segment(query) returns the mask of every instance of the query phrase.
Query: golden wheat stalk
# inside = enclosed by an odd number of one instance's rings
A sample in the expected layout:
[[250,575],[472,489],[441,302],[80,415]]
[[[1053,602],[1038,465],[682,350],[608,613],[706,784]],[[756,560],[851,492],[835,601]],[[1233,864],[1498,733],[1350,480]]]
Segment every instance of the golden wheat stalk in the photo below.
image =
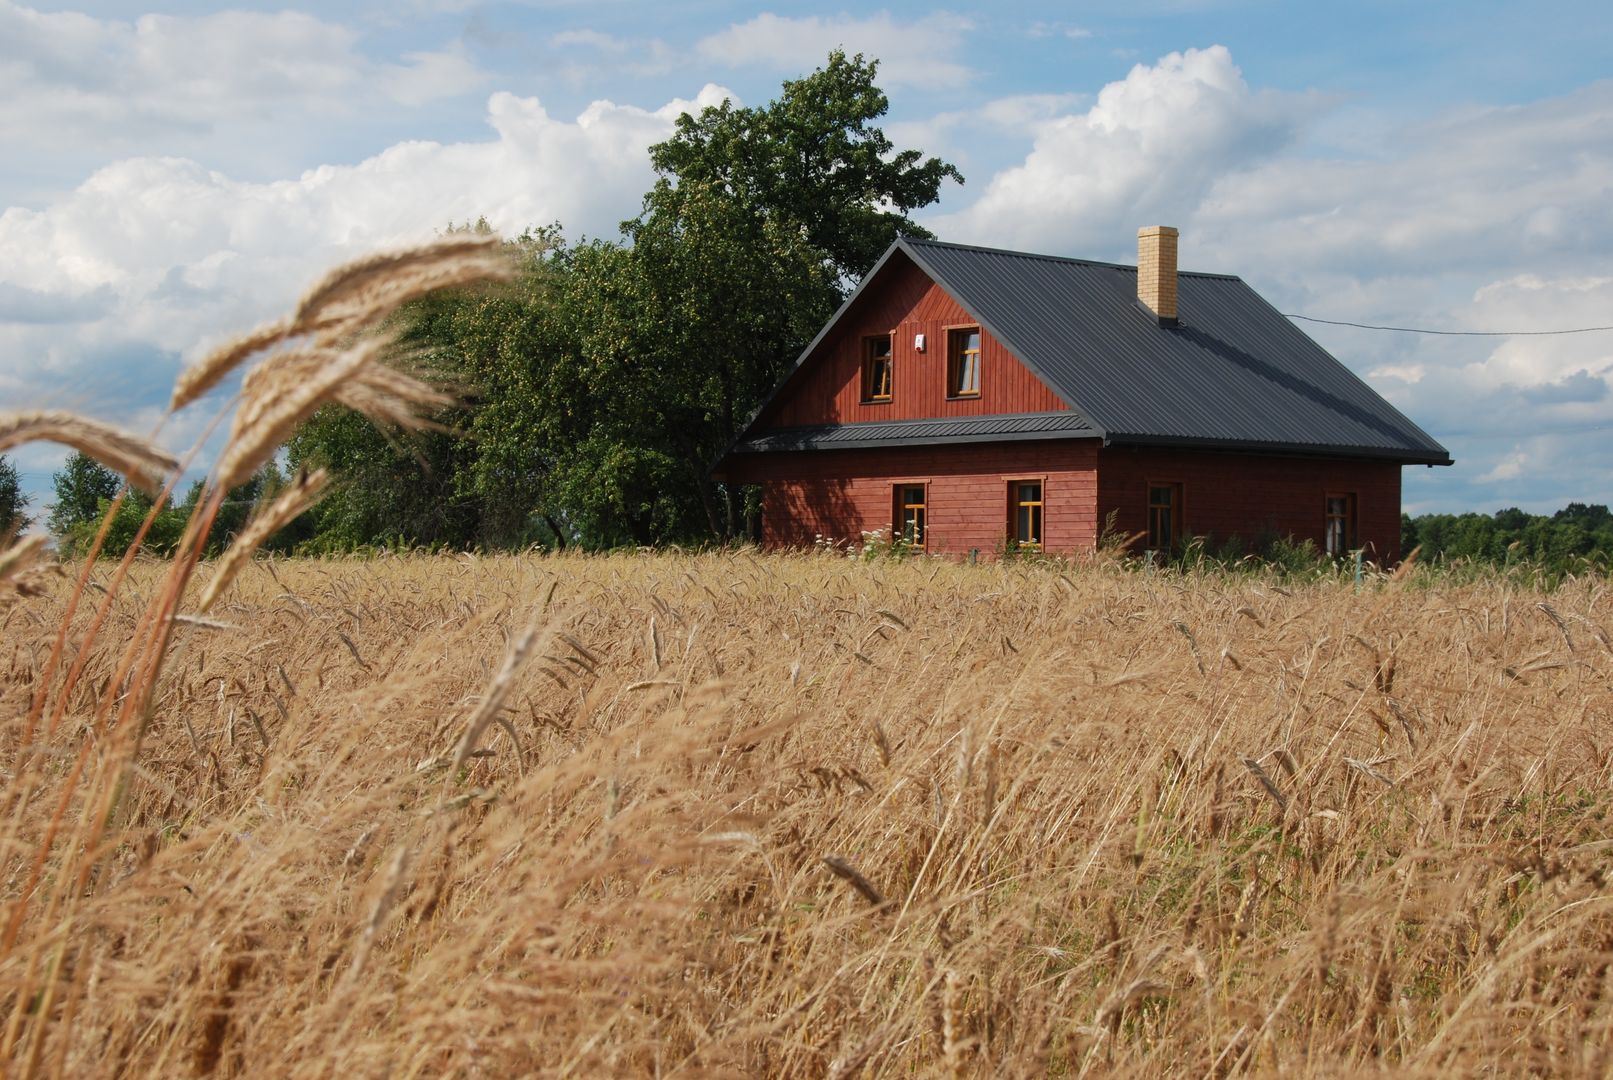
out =
[[125,476],[131,485],[154,496],[161,491],[167,478],[179,468],[177,459],[145,440],[105,424],[63,411],[0,412],[0,452],[30,441],[49,441],[69,446]]
[[0,553],[0,584],[21,576],[37,563],[44,547],[46,537],[36,535],[21,540]]
[[336,339],[350,333],[354,328],[378,324],[404,304],[439,290],[508,279],[514,275],[514,264],[501,254],[476,257],[463,257],[453,262],[438,264],[398,273],[391,277],[378,279],[364,289],[341,301],[322,306],[308,321],[297,325],[298,332],[317,335],[322,341]]
[[271,367],[271,374],[280,373],[283,377],[264,379],[257,394],[249,395],[237,413],[229,440],[217,467],[218,485],[226,491],[245,481],[274,454],[284,440],[322,405],[333,399],[338,388],[374,362],[389,342],[378,336],[361,342],[306,374],[306,379],[290,377],[304,373]]
[[423,416],[426,411],[445,408],[454,404],[455,398],[420,379],[389,367],[377,365],[365,369],[358,376],[339,387],[334,396],[335,401],[363,414],[376,423],[383,423],[406,429],[440,427]]
[[381,320],[406,303],[440,289],[514,277],[515,265],[502,252],[497,234],[451,234],[425,245],[367,256],[331,271],[299,300],[292,318],[273,321],[220,345],[188,367],[176,382],[169,410],[182,408],[214,388],[235,368],[257,354],[298,337],[317,334],[321,345]]
[[239,434],[252,429],[276,406],[287,387],[302,385],[319,377],[320,373],[331,365],[336,354],[333,350],[308,344],[278,351],[260,361],[249,369],[242,382],[241,399],[233,418],[231,441]]
[[514,267],[498,255],[501,242],[496,234],[454,233],[424,245],[370,255],[332,270],[299,300],[292,319],[296,332],[303,333],[370,321],[409,300],[447,285],[512,276]]
[[529,659],[538,641],[537,627],[529,627],[512,642],[500,668],[489,684],[480,704],[467,722],[466,728],[455,750],[452,767],[457,770],[470,756],[487,727],[497,718],[515,682],[516,677]]
[[170,404],[170,411],[175,411],[206,394],[246,359],[285,340],[290,333],[291,325],[289,321],[282,319],[261,326],[220,345],[185,369],[176,382]]
[[324,469],[299,477],[243,529],[220,560],[213,576],[205,588],[198,604],[198,613],[207,611],[225,591],[264,541],[319,501],[330,479]]

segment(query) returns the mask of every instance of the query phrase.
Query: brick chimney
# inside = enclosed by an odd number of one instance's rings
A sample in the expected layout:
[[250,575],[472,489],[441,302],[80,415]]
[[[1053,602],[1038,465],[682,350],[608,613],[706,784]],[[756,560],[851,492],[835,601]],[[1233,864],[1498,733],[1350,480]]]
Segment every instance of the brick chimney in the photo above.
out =
[[1177,318],[1177,285],[1178,229],[1167,226],[1149,226],[1138,230],[1138,299],[1162,321],[1174,322]]

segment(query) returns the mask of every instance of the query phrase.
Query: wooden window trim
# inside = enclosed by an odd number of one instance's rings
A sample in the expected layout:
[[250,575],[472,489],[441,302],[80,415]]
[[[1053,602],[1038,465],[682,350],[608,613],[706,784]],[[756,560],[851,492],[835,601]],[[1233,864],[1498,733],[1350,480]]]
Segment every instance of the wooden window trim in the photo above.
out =
[[[978,323],[947,324],[941,328],[944,336],[946,359],[946,401],[972,401],[981,399],[983,387],[984,332]],[[955,368],[955,359],[960,359],[962,354],[955,356],[953,346],[954,335],[965,332],[972,332],[979,335],[980,343],[975,355],[977,389],[971,392],[955,393],[954,388],[957,383]]]
[[[865,405],[889,405],[894,399],[894,374],[895,330],[883,335],[877,334],[865,335],[860,339],[859,388],[859,402]],[[882,397],[873,393],[872,376],[874,359],[872,345],[883,337],[888,343],[888,351],[885,358],[887,366],[887,391]]]
[[918,542],[914,545],[918,551],[928,552],[931,529],[929,519],[930,483],[928,479],[909,478],[893,480],[891,493],[893,514],[891,525],[891,539],[893,543],[900,537],[905,535],[905,511],[909,504],[905,500],[905,489],[917,487],[923,489],[923,503],[919,505],[924,515],[923,523]]
[[[1324,551],[1331,556],[1340,558],[1359,547],[1359,506],[1357,492],[1329,491],[1324,494],[1323,541]],[[1335,517],[1330,508],[1330,503],[1336,499],[1344,499],[1345,506],[1343,516],[1344,530],[1342,550],[1337,552],[1328,550],[1330,527]]]
[[[1006,504],[1007,540],[1021,550],[1036,552],[1046,551],[1047,545],[1048,473],[1024,475],[1006,475],[1001,478],[1005,483]],[[1041,538],[1033,545],[1021,545],[1017,535],[1018,513],[1020,506],[1018,499],[1018,485],[1024,483],[1038,483],[1041,488]]]
[[1181,479],[1150,478],[1145,481],[1145,547],[1150,550],[1168,550],[1156,544],[1153,525],[1154,504],[1152,498],[1152,489],[1170,487],[1174,493],[1171,518],[1171,548],[1180,542],[1185,532],[1185,484]]

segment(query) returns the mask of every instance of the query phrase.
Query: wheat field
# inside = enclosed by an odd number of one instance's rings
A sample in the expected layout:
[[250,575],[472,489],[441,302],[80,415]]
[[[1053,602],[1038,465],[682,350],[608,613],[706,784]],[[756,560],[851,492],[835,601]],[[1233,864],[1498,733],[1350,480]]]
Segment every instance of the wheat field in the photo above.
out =
[[[253,561],[205,619],[180,620],[139,730],[96,725],[97,708],[120,693],[119,653],[162,586],[163,563],[95,567],[71,619],[72,576],[50,577],[0,611],[7,935],[0,971],[8,1070],[16,1075],[1079,1076],[1607,1074],[1613,1020],[1613,901],[1606,879],[1613,738],[1607,582],[1575,580],[1547,594],[1498,581],[1462,585],[1412,573],[1365,583],[1140,572],[1112,564],[982,566],[737,553],[702,555],[431,557]],[[23,730],[62,622],[71,626],[60,662],[83,666],[75,690]],[[100,643],[81,656],[72,644],[100,617]]]

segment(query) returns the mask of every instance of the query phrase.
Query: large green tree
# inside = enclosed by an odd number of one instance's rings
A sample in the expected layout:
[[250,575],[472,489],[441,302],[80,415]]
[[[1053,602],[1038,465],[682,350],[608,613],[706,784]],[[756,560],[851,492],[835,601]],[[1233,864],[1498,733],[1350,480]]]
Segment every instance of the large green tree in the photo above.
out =
[[652,481],[656,490],[690,494],[675,524],[679,533],[727,539],[738,530],[735,492],[710,482],[707,469],[853,284],[898,234],[928,235],[907,214],[935,201],[945,180],[962,178],[953,166],[915,150],[898,150],[874,123],[888,111],[888,100],[875,83],[878,63],[835,51],[825,67],[802,79],[787,81],[779,98],[760,108],[739,108],[728,102],[679,119],[674,136],[649,151],[659,176],[638,217],[622,226],[626,245],[573,262],[569,288],[585,388],[599,417],[588,440],[594,461],[624,463]]
[[1566,572],[1585,565],[1587,559],[1605,562],[1613,556],[1613,515],[1606,506],[1573,503],[1551,516],[1530,514],[1517,508],[1507,508],[1490,515],[1475,513],[1402,516],[1402,550],[1421,547],[1420,557],[1424,562],[1457,559],[1498,564],[1527,562],[1554,572]]
[[447,411],[437,421],[469,439],[434,433],[404,438],[377,433],[351,415],[319,415],[292,441],[292,462],[333,466],[344,483],[313,515],[321,542],[343,547],[378,540],[507,546],[535,541],[602,546],[730,538],[740,527],[736,493],[710,481],[707,470],[855,281],[899,233],[926,235],[907,215],[935,201],[946,179],[962,180],[952,166],[914,150],[898,150],[875,124],[889,105],[875,81],[877,63],[835,52],[819,72],[784,84],[780,99],[755,109],[725,104],[680,119],[673,137],[649,151],[659,178],[619,240],[566,245],[555,228],[511,242],[524,270],[514,287],[430,298],[402,313],[400,326],[405,347],[459,385],[471,407]]
[[30,501],[22,489],[20,476],[15,466],[4,456],[0,454],[0,541],[20,533],[27,527],[31,520],[25,514]]
[[124,483],[117,474],[83,453],[75,451],[52,477],[55,499],[47,519],[47,529],[59,540],[67,540],[78,527],[99,523],[107,505]]

